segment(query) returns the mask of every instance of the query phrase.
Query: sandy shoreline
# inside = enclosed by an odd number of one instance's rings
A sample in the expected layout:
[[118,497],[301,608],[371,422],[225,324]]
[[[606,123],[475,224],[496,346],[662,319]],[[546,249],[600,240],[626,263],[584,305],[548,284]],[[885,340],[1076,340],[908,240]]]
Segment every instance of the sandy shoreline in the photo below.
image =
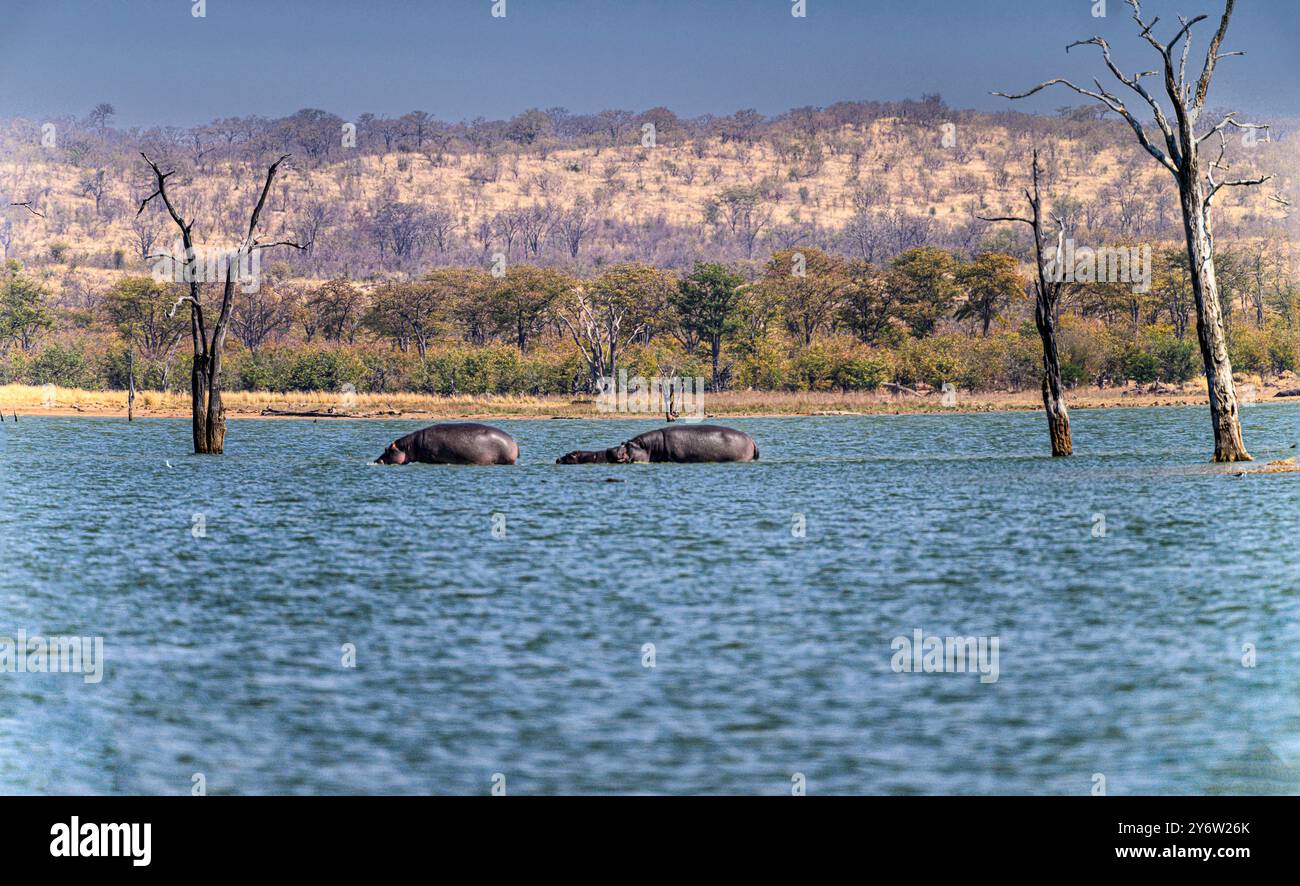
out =
[[[439,397],[413,394],[356,394],[344,399],[331,393],[289,394],[231,392],[225,398],[228,419],[347,420],[530,420],[662,418],[662,413],[601,411],[593,398],[494,396]],[[956,405],[943,406],[937,394],[828,393],[728,392],[705,395],[705,418],[764,418],[810,416],[971,413],[1042,411],[1037,391],[959,394]],[[10,385],[0,387],[0,410],[7,422],[21,416],[70,416],[127,418],[126,392],[55,389]],[[1077,390],[1067,397],[1070,409],[1137,408],[1207,405],[1203,384],[1180,388],[1091,388]],[[135,416],[142,419],[187,419],[191,413],[184,394],[137,393]],[[1278,392],[1291,393],[1286,387],[1256,384],[1253,404],[1300,403],[1300,397],[1277,397]]]
[[[357,402],[346,406],[325,404],[338,398],[328,394],[281,395],[235,392],[227,397],[227,416],[230,421],[253,420],[323,421],[348,420],[446,421],[639,419],[663,420],[663,413],[601,412],[591,398],[437,397],[414,395],[354,395]],[[843,416],[1042,412],[1036,392],[1001,392],[970,396],[954,406],[942,406],[937,396],[909,395],[852,394],[759,392],[727,392],[707,396],[706,420]],[[33,392],[44,395],[43,389],[0,385],[0,414],[6,424],[27,417],[47,416],[127,419],[125,392],[56,391],[53,405],[31,404]],[[1208,406],[1203,390],[1154,391],[1128,388],[1079,391],[1068,401],[1071,410]],[[189,420],[191,411],[179,395],[167,395],[168,404],[146,405],[146,395],[137,395],[135,418],[144,419]],[[1252,464],[1223,475],[1238,478],[1260,474],[1291,474],[1300,472],[1294,458]],[[1247,409],[1270,404],[1300,403],[1292,388],[1257,388],[1256,399],[1242,406]]]

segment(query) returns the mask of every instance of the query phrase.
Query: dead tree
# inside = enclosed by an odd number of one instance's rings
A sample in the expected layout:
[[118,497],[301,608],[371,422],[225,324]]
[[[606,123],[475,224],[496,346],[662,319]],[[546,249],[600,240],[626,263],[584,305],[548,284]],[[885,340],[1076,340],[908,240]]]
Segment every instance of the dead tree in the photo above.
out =
[[189,287],[189,294],[177,301],[173,311],[183,302],[189,302],[193,348],[191,379],[193,445],[196,454],[220,454],[224,451],[225,415],[221,394],[221,358],[230,318],[238,267],[256,251],[279,246],[303,249],[304,245],[286,241],[263,244],[258,242],[255,236],[260,216],[278,170],[289,155],[283,155],[269,166],[261,193],[251,213],[247,234],[236,249],[234,257],[223,262],[222,295],[217,317],[209,330],[201,297],[201,286],[206,275],[198,265],[202,260],[195,250],[193,239],[194,218],[187,222],[179,214],[166,190],[166,181],[175,171],[163,172],[159,165],[141,153],[154,175],[157,189],[141,202],[137,215],[157,196],[180,231],[183,249],[184,278]]
[[[1120,83],[1140,97],[1151,112],[1162,137],[1163,148],[1149,137],[1147,130],[1123,100],[1094,80],[1095,92],[1060,78],[1048,80],[1021,94],[994,93],[1010,99],[1025,98],[1057,83],[1096,101],[1126,119],[1144,150],[1173,175],[1178,185],[1198,323],[1198,338],[1206,375],[1215,441],[1215,462],[1251,461],[1243,441],[1214,263],[1212,203],[1222,188],[1262,184],[1272,176],[1221,181],[1216,175],[1226,170],[1226,128],[1241,130],[1267,128],[1261,125],[1238,122],[1233,112],[1198,135],[1198,127],[1217,62],[1242,52],[1220,52],[1236,0],[1227,0],[1217,31],[1210,42],[1202,70],[1194,82],[1187,78],[1187,62],[1191,46],[1191,28],[1207,17],[1179,18],[1180,27],[1169,44],[1161,44],[1151,33],[1159,19],[1143,21],[1139,0],[1128,0],[1141,36],[1161,56],[1162,70],[1126,75],[1114,64],[1108,43],[1099,36],[1067,46],[1094,45],[1100,48],[1105,66]],[[1173,109],[1172,120],[1142,80],[1163,74],[1163,87]],[[1205,167],[1200,156],[1200,143],[1217,135],[1221,148],[1217,158]]]
[[[1031,217],[1010,216],[992,217],[979,216],[989,222],[1015,222],[1027,225],[1032,229],[1037,273],[1035,284],[1035,323],[1042,342],[1042,397],[1048,420],[1053,457],[1072,455],[1073,451],[1069,414],[1064,398],[1061,368],[1056,335],[1061,291],[1064,285],[1062,274],[1048,272],[1048,262],[1044,254],[1047,235],[1044,226],[1040,182],[1040,166],[1038,152],[1034,149],[1032,166],[1032,189],[1024,192],[1031,211]],[[1064,248],[1064,221],[1053,215],[1057,225],[1055,252],[1051,260],[1053,268],[1060,271]]]
[[135,351],[134,342],[129,346],[128,355],[128,421],[133,421],[134,415],[134,402],[136,393],[135,382],[135,376],[134,355]]

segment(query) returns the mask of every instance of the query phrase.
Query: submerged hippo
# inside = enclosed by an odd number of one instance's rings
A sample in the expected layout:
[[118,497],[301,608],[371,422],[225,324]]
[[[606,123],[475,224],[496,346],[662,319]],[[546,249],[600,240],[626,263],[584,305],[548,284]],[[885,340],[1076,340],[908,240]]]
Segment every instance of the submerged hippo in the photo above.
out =
[[568,465],[577,464],[602,464],[617,463],[615,456],[616,448],[595,451],[575,450],[556,459],[556,464]]
[[438,464],[493,465],[515,463],[520,452],[513,437],[498,428],[476,423],[445,423],[430,426],[407,435],[391,443],[377,460],[377,464],[404,464],[418,462]]
[[759,450],[754,440],[744,432],[721,426],[694,424],[670,426],[642,434],[608,451],[612,460],[618,463],[641,462],[671,462],[686,463],[752,461],[759,459]]

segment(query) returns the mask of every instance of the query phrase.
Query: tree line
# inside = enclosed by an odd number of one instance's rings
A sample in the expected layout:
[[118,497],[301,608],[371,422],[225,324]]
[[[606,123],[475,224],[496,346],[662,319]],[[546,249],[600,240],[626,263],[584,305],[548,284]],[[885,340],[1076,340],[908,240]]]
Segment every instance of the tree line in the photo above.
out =
[[[418,276],[306,281],[293,277],[284,262],[268,263],[256,288],[233,287],[230,312],[230,385],[237,389],[411,391],[431,393],[582,393],[621,367],[647,375],[676,372],[705,378],[712,389],[871,390],[882,384],[937,387],[946,382],[968,390],[1019,389],[1037,383],[1029,283],[1034,266],[999,251],[963,256],[927,245],[879,265],[812,248],[781,250],[759,265],[700,262],[683,275],[642,263],[617,264],[586,276],[534,265],[509,265],[499,277],[482,268],[430,268]],[[10,260],[0,283],[0,381],[87,387],[126,388],[126,349],[134,350],[143,387],[183,391],[190,367],[180,345],[191,330],[186,310],[175,309],[188,287],[126,272],[102,292],[73,307],[58,307],[43,279]],[[1065,386],[1186,382],[1197,372],[1186,252],[1169,246],[1154,255],[1151,290],[1137,293],[1130,283],[1074,283],[1061,286],[1062,362]],[[1277,376],[1300,365],[1300,297],[1286,268],[1256,261],[1260,254],[1245,249],[1220,256],[1234,365],[1246,372]]]

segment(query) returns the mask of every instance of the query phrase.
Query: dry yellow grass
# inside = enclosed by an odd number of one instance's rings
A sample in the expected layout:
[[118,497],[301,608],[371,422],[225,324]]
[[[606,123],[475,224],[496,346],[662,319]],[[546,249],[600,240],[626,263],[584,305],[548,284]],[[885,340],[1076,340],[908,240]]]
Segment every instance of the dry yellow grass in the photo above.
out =
[[[443,397],[410,393],[352,395],[346,398],[332,392],[227,392],[222,397],[231,418],[266,417],[264,411],[311,412],[350,418],[606,418],[627,418],[627,413],[601,412],[593,398],[474,395]],[[895,396],[885,393],[735,391],[704,395],[707,417],[970,412],[1040,409],[1042,404],[1035,390],[960,394],[957,407],[943,407],[936,394]],[[0,385],[0,408],[4,413],[115,416],[126,415],[126,392],[85,390],[18,385]],[[1068,402],[1073,409],[1205,404],[1204,382],[1199,380],[1175,390],[1144,391],[1136,388],[1079,389],[1070,393]],[[138,391],[135,412],[140,417],[188,417],[188,394]],[[1259,400],[1266,403],[1278,389],[1260,384]]]
[[[848,127],[819,137],[826,150],[820,167],[799,169],[800,163],[779,157],[770,143],[726,144],[717,139],[694,143],[556,150],[545,154],[506,154],[495,161],[483,154],[451,154],[439,166],[419,152],[345,157],[320,167],[290,169],[282,179],[290,204],[278,193],[269,208],[268,230],[291,222],[293,200],[314,199],[360,212],[384,191],[401,200],[447,209],[466,223],[457,234],[462,237],[501,210],[549,202],[564,209],[580,197],[599,204],[605,217],[634,221],[661,218],[675,225],[701,224],[705,202],[730,185],[753,185],[765,179],[781,182],[782,198],[774,204],[773,224],[812,220],[825,229],[842,226],[854,213],[853,193],[861,184],[880,189],[881,205],[931,213],[942,223],[968,220],[975,188],[987,194],[987,211],[1020,210],[1025,135],[975,118],[958,129],[959,151],[938,148],[938,132],[884,118],[861,132]],[[81,170],[52,161],[48,152],[34,145],[0,160],[0,176],[16,194],[39,193],[45,217],[15,213],[23,242],[46,249],[55,242],[66,243],[74,255],[121,248],[130,257],[137,248],[130,226],[134,212],[121,210],[111,222],[95,218],[93,200],[78,190]],[[1169,184],[1155,163],[1142,163],[1136,146],[1101,150],[1062,139],[1053,153],[1061,161],[1053,188],[1085,202],[1096,199],[1103,189],[1120,181],[1125,189],[1142,189],[1149,183]],[[247,203],[252,185],[246,171],[223,162],[174,182],[176,197],[214,207]],[[1221,201],[1221,217],[1234,219],[1251,212],[1275,215],[1263,192],[1235,194]],[[1261,164],[1276,170],[1300,135],[1292,135],[1285,141],[1259,147]],[[110,185],[111,198],[120,207],[130,207],[132,175],[118,175]],[[471,172],[499,162],[496,181],[471,182]],[[995,174],[1004,164],[1011,178],[1002,189],[994,186]],[[157,247],[170,242],[175,232],[164,225]],[[852,152],[862,154],[856,180]]]

